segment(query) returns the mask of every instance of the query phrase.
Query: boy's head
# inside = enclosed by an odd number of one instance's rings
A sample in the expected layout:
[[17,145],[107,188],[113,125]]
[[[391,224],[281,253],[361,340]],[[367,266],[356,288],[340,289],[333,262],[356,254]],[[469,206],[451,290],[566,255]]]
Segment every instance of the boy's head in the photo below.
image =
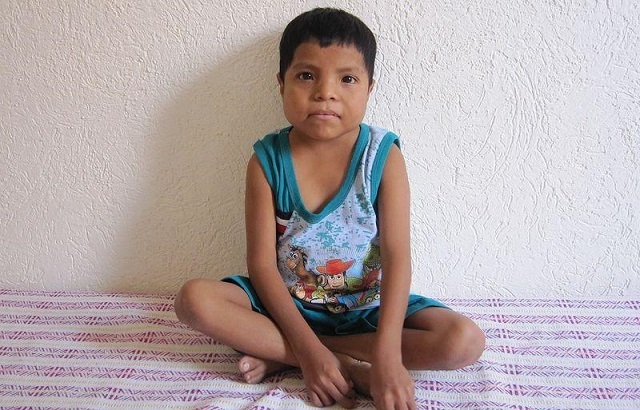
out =
[[285,72],[291,64],[296,50],[300,44],[313,41],[318,42],[321,47],[325,47],[333,45],[346,46],[352,45],[362,54],[365,66],[367,70],[370,84],[372,83],[376,53],[376,40],[370,29],[358,18],[342,10],[331,8],[317,8],[299,15],[288,24],[283,33],[280,43],[280,55],[279,78],[284,83]]

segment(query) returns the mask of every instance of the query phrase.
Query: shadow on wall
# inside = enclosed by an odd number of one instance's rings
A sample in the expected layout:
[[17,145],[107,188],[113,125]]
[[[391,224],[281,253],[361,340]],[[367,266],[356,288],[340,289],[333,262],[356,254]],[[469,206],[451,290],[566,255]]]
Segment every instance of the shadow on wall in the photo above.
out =
[[132,217],[129,227],[121,236],[116,249],[116,273],[105,278],[101,288],[117,292],[174,293],[186,279],[197,277],[218,277],[245,272],[244,192],[246,164],[252,152],[252,144],[257,138],[285,124],[276,82],[278,34],[263,39],[222,61],[207,74],[195,80],[188,89],[171,101],[160,115],[156,133],[148,137],[148,153],[143,153],[138,157],[149,157],[152,168],[145,182],[149,184],[139,195],[141,201]]

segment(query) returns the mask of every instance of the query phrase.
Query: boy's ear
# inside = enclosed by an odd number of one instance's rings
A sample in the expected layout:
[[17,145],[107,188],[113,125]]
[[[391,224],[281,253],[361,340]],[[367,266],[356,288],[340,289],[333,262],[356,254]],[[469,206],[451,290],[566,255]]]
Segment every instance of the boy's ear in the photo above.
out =
[[279,90],[281,95],[283,95],[284,89],[284,82],[280,73],[277,73],[276,75],[279,86]]

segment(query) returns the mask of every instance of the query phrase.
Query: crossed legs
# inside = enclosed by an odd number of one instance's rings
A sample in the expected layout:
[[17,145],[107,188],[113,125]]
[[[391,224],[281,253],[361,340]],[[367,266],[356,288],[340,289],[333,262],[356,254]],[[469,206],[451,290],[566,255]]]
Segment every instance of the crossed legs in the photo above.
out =
[[[298,362],[287,341],[275,323],[267,317],[252,310],[249,298],[241,288],[233,284],[205,279],[193,279],[186,283],[176,297],[175,308],[178,319],[193,328],[245,354],[239,360],[239,371],[248,383],[258,383],[267,375],[288,367],[298,367]],[[404,366],[411,370],[457,369],[474,363],[484,351],[484,334],[471,320],[448,309],[428,308],[414,313],[405,320],[402,338],[402,354]],[[319,336],[320,340],[336,355],[358,387],[366,391],[367,379],[367,363],[371,361],[369,348],[373,343],[375,332],[344,336]]]

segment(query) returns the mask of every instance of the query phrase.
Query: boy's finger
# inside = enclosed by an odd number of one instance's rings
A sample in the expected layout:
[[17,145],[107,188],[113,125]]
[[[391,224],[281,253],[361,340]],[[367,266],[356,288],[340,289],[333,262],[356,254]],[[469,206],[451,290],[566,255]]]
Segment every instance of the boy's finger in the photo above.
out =
[[309,395],[309,400],[313,407],[322,407],[326,406],[320,398],[315,392],[310,392]]
[[342,388],[342,389],[338,386],[334,384],[334,389],[331,393],[331,395],[341,406],[345,408],[350,409],[355,407],[357,403],[354,397],[354,392],[348,386],[345,380],[346,389]]
[[353,390],[354,382],[347,376],[343,373],[339,373],[341,377],[335,380],[334,384],[343,395],[349,397],[353,397],[355,394]]
[[313,393],[309,393],[308,397],[309,401],[310,404],[315,407],[322,407],[322,404],[317,396]]
[[324,406],[330,406],[336,403],[337,402],[337,398],[335,396],[333,391],[329,390],[330,391],[326,391],[322,390],[324,391],[317,391],[318,395],[322,401]]
[[341,383],[338,387],[341,393],[346,396],[351,398],[355,397],[355,393],[354,388],[355,385],[353,381],[349,378],[345,378],[345,379],[344,383]]
[[354,409],[357,403],[356,400],[347,396],[340,394],[339,397],[334,397],[334,398],[338,404],[347,409]]

